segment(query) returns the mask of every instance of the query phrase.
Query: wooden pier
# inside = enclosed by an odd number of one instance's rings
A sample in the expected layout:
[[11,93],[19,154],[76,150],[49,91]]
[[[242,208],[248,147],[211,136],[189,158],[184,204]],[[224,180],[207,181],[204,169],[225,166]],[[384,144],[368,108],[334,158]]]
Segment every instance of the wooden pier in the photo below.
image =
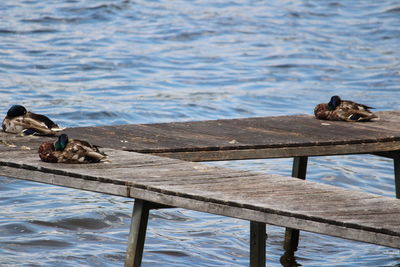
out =
[[[135,204],[130,232],[127,257],[125,266],[140,266],[144,244],[148,216],[150,209],[177,207],[238,218],[250,221],[251,240],[250,245],[250,266],[265,266],[265,223],[296,229],[287,231],[286,249],[296,250],[299,230],[302,230],[396,248],[400,248],[400,200],[278,175],[271,175],[209,166],[199,163],[183,161],[178,159],[197,161],[261,158],[294,157],[293,176],[305,179],[308,157],[344,154],[374,154],[393,158],[396,181],[399,185],[399,166],[400,132],[397,128],[400,112],[379,112],[380,121],[368,123],[349,123],[320,121],[306,115],[179,123],[73,128],[66,131],[70,137],[91,140],[94,144],[103,146],[113,162],[106,163],[78,165],[45,163],[40,161],[36,152],[37,146],[49,137],[19,137],[3,133],[0,134],[0,175],[126,197],[135,198]],[[143,154],[144,153],[180,158],[176,159]]]

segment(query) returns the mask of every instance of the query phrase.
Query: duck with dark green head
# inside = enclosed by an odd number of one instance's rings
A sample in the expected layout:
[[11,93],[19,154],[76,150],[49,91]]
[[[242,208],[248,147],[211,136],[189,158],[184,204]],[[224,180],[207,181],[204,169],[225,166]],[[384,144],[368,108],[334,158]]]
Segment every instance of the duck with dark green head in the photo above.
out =
[[46,116],[27,111],[25,107],[21,105],[13,105],[8,111],[6,116],[3,120],[2,124],[2,128],[4,132],[26,135],[36,134],[37,135],[54,135],[58,132],[63,130],[66,128],[61,128]]
[[58,163],[95,163],[103,161],[106,161],[107,155],[99,151],[98,147],[92,145],[85,141],[74,139],[69,139],[66,134],[61,134],[58,138],[54,143],[46,142],[41,144],[38,150],[39,156],[43,162]]
[[343,121],[354,122],[365,121],[369,121],[373,119],[378,119],[378,116],[371,112],[372,107],[363,104],[359,104],[349,100],[342,100],[338,95],[333,95],[328,103],[323,103],[319,104],[315,107],[314,112],[316,118],[324,120]]

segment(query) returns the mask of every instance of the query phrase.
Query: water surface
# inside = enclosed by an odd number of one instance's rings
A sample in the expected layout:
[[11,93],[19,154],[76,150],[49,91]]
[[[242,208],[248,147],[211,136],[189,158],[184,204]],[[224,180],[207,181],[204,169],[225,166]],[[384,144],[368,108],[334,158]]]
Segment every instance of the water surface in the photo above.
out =
[[[5,0],[0,4],[0,109],[4,115],[11,104],[19,103],[36,112],[46,114],[62,125],[68,127],[200,120],[277,115],[310,114],[317,103],[325,102],[334,94],[373,106],[378,110],[400,110],[400,56],[399,48],[400,30],[400,4],[396,1],[254,1],[250,0],[214,1],[201,0],[189,1],[112,1],[84,0],[39,1]],[[0,177],[0,265],[9,266],[123,266],[133,201],[129,199]],[[153,211],[150,215],[143,266],[246,266],[248,262],[248,222],[240,220],[180,209]],[[308,180],[394,197],[393,168],[391,160],[372,156],[345,156],[310,158]],[[303,266],[398,266],[400,258],[398,250],[303,232],[295,261]],[[221,166],[289,175],[291,167],[290,159],[273,159],[211,163]],[[281,266],[283,228],[268,225],[267,266]]]

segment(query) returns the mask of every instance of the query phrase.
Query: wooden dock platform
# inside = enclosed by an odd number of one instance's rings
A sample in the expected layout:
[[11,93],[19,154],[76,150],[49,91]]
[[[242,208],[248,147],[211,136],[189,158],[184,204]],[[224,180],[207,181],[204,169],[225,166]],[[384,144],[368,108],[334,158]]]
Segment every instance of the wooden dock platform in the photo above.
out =
[[[0,175],[126,197],[135,198],[135,205],[130,233],[126,266],[140,266],[149,210],[153,208],[164,208],[177,207],[238,218],[250,221],[251,237],[250,260],[251,266],[265,266],[265,224],[276,225],[396,248],[400,248],[400,200],[282,176],[214,167],[198,163],[137,153],[131,151],[168,155],[177,153],[175,157],[188,159],[187,152],[192,160],[217,160],[250,158],[250,150],[259,158],[278,157],[294,157],[293,177],[305,178],[307,156],[367,153],[377,154],[394,158],[396,179],[399,171],[400,130],[396,129],[398,112],[381,112],[381,121],[370,123],[348,123],[319,121],[307,116],[289,116],[201,122],[73,128],[66,131],[73,138],[90,139],[95,145],[103,145],[112,162],[80,165],[72,164],[53,164],[41,162],[36,152],[37,146],[49,137],[20,137],[0,132]],[[246,131],[254,134],[246,135]]]
[[[381,118],[377,121],[362,123],[352,123],[336,121],[326,121],[318,120],[309,115],[282,116],[202,121],[131,125],[108,126],[92,128],[88,127],[67,129],[68,132],[77,137],[89,137],[95,139],[98,144],[107,147],[174,158],[191,161],[206,161],[281,158],[294,157],[292,176],[302,179],[306,179],[308,156],[324,156],[354,154],[371,154],[393,158],[396,197],[400,199],[400,130],[397,126],[400,122],[400,111],[386,111],[375,113]],[[299,235],[297,230],[287,229],[284,246],[286,250],[297,250]]]
[[301,156],[321,156],[383,152],[400,150],[400,111],[377,112],[380,120],[372,122],[356,123],[316,120],[314,116],[304,115],[246,118],[203,121],[144,124],[138,124],[111,126],[69,128],[66,133],[77,138],[88,139],[101,146],[111,148],[142,153],[146,153],[191,161],[233,160],[269,158],[279,158]]
[[[277,225],[391,247],[400,248],[400,200],[375,195],[277,175],[269,175],[246,171],[242,171],[209,166],[201,164],[129,152],[107,149],[106,153],[113,159],[112,163],[87,164],[83,165],[55,164],[41,162],[35,153],[29,151],[9,151],[0,155],[0,175],[80,189],[133,198],[150,207],[177,207],[244,219],[253,222]],[[139,259],[132,256],[136,263]],[[133,227],[140,224],[134,222]],[[141,234],[146,231],[142,227]],[[135,247],[142,245],[137,243]]]

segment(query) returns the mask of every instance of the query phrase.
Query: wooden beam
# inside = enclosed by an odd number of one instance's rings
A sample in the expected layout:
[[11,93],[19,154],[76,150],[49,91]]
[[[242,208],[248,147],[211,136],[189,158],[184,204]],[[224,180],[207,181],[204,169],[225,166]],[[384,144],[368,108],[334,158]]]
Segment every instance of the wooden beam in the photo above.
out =
[[331,145],[302,146],[286,147],[259,148],[249,149],[225,149],[209,151],[205,150],[178,152],[145,152],[153,155],[195,162],[210,161],[240,160],[253,159],[280,158],[320,156],[344,155],[353,154],[373,154],[379,151],[387,151],[400,150],[400,141],[395,141],[393,142],[363,143],[357,144]]
[[393,159],[394,158],[398,156],[399,155],[399,151],[387,151],[383,152],[379,152],[371,153],[373,155],[389,158]]

